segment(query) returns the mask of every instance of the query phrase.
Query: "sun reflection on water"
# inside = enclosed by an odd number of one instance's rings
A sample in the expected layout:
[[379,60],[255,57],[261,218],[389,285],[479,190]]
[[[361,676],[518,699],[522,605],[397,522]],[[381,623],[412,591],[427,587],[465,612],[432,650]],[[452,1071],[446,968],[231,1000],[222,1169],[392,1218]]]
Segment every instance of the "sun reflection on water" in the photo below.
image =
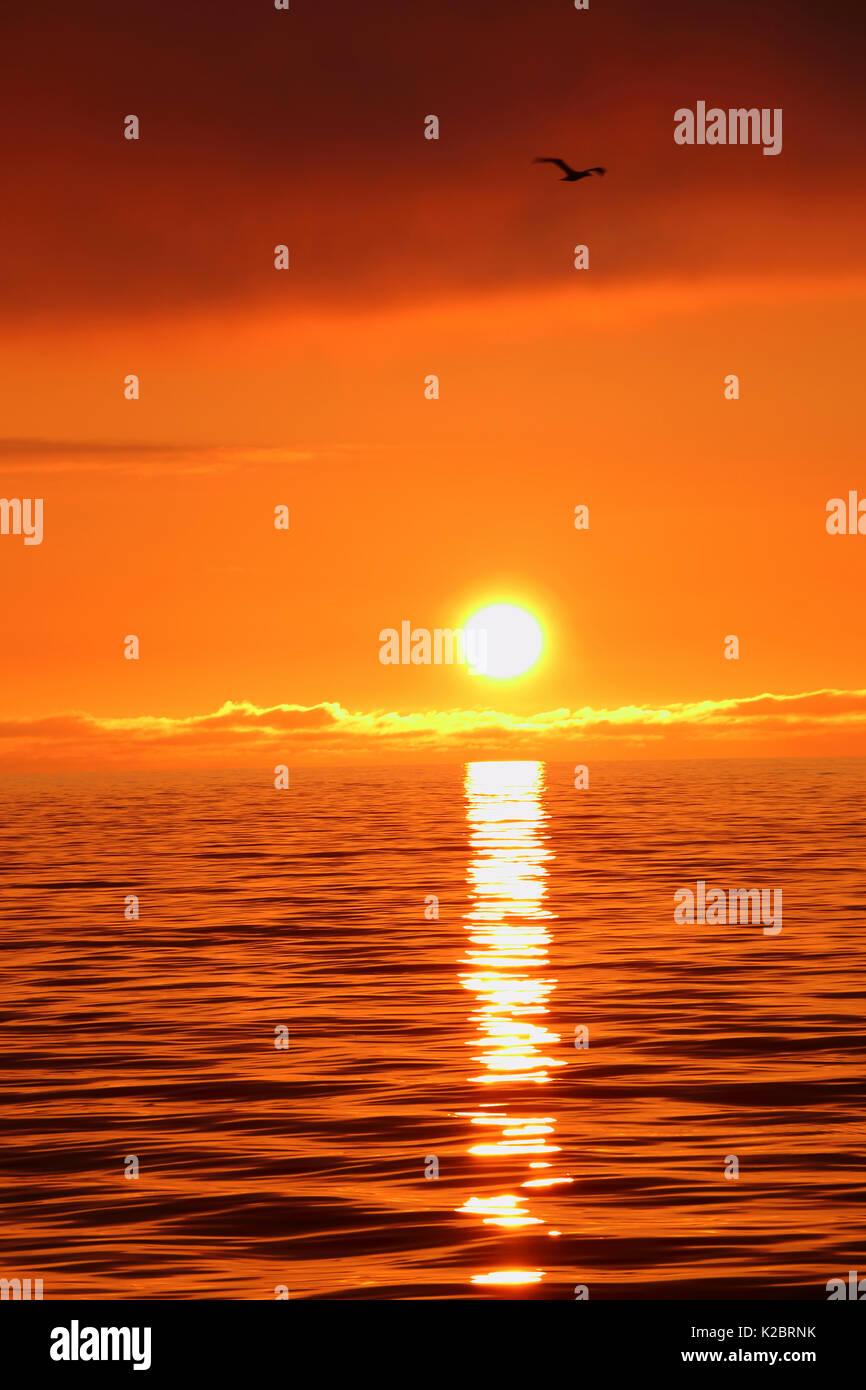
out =
[[[528,1171],[552,1166],[547,1160],[561,1151],[554,1141],[555,1118],[548,1113],[550,1103],[533,1099],[533,1089],[548,1085],[564,1062],[553,1054],[560,1038],[548,1027],[549,1001],[558,981],[549,973],[550,924],[556,915],[545,904],[548,866],[553,854],[545,845],[546,812],[543,807],[544,766],[541,762],[468,763],[465,780],[471,860],[468,871],[470,907],[465,915],[468,944],[461,966],[460,982],[477,1001],[470,1015],[472,1060],[479,1068],[467,1081],[481,1089],[477,1107],[463,1113],[479,1131],[467,1152],[487,1166],[491,1184],[502,1172],[518,1190],[469,1197],[459,1211],[505,1233],[546,1226],[543,1217],[529,1210],[535,1190],[572,1182],[568,1176],[534,1176]],[[507,1268],[473,1276],[472,1283],[514,1285],[540,1283],[543,1270]]]

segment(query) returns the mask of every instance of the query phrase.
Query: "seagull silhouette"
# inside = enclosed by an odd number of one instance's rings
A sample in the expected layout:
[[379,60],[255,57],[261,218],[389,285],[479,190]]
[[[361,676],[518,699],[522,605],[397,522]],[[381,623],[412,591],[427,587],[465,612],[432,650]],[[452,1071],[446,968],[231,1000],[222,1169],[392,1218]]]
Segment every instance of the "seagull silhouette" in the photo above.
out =
[[577,181],[593,174],[604,175],[606,171],[604,167],[597,166],[581,171],[571,168],[563,159],[547,157],[538,157],[532,161],[536,163],[552,163],[563,170],[563,181]]

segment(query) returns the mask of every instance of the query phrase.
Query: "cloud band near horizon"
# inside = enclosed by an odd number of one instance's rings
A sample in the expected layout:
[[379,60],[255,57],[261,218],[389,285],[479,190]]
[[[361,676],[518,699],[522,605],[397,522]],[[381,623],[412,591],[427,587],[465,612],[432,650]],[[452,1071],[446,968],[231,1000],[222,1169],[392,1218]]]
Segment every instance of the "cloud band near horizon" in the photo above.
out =
[[351,712],[336,702],[260,707],[248,701],[227,701],[215,712],[180,717],[149,715],[116,718],[78,712],[0,721],[0,746],[6,766],[45,768],[83,765],[184,767],[247,764],[266,758],[289,764],[361,760],[442,760],[515,755],[553,758],[772,755],[866,755],[866,690],[826,689],[796,694],[775,694],[654,706],[624,706],[616,709],[562,708],[525,715],[486,709],[402,713],[393,711]]

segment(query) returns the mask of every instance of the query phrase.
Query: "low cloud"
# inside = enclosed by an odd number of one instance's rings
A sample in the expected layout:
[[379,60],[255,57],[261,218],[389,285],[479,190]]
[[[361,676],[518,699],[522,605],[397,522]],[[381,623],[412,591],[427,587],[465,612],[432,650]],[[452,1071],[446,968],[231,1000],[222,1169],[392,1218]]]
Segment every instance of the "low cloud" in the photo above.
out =
[[271,762],[314,764],[318,762],[460,760],[464,758],[522,756],[555,758],[834,754],[866,754],[866,691],[821,690],[791,695],[765,693],[743,698],[609,709],[563,708],[523,715],[487,709],[403,713],[391,711],[353,712],[332,701],[310,706],[283,704],[263,708],[247,701],[228,701],[217,711],[182,718],[150,715],[115,718],[78,713],[0,721],[0,743],[6,765],[42,767],[61,766],[215,766]]

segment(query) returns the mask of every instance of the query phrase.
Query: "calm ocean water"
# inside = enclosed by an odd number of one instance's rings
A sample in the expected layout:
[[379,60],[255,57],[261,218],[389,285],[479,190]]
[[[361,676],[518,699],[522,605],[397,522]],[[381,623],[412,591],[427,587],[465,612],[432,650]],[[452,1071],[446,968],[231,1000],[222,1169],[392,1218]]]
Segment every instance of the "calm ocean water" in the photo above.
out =
[[[272,1299],[280,1284],[295,1298],[546,1298],[665,1297],[826,1298],[826,1280],[866,1266],[863,1215],[866,850],[862,761],[594,764],[590,790],[575,791],[571,765],[516,762],[419,769],[293,770],[290,790],[274,791],[266,772],[49,778],[6,782],[0,837],[4,1127],[0,1275],[44,1278],[44,1296]],[[714,887],[783,889],[783,932],[770,937],[756,925],[675,925],[673,893],[702,879]],[[140,920],[124,920],[126,895],[139,895]],[[137,1180],[123,1175],[130,1155],[141,1165]],[[289,1049],[275,1047],[279,1027],[289,1028]]]

